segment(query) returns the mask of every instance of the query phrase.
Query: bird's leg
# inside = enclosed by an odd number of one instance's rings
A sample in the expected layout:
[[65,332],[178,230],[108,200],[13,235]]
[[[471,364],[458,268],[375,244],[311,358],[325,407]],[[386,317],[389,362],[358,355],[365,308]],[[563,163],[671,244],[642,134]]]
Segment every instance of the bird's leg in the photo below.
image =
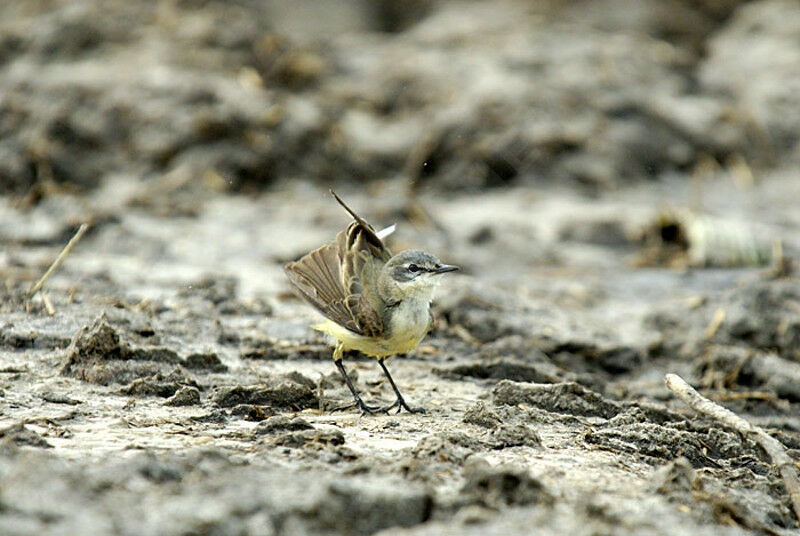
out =
[[390,374],[389,371],[384,362],[385,358],[378,358],[378,362],[389,381],[397,397],[394,403],[380,409],[379,411],[388,411],[396,407],[398,408],[398,413],[403,409],[411,413],[425,413],[424,408],[418,407],[416,408],[408,406]]
[[382,411],[382,410],[376,407],[369,406],[364,403],[346,372],[342,362],[343,356],[343,346],[340,342],[335,348],[333,356],[334,362],[345,381],[354,398],[354,403],[334,407],[331,411],[337,411],[349,409],[357,407],[361,410],[362,414],[368,413],[373,414]]

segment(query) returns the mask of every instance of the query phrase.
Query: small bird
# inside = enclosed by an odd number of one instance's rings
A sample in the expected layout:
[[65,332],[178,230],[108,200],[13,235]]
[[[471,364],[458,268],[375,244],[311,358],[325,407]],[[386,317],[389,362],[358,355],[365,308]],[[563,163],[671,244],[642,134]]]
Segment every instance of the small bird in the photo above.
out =
[[[432,327],[433,321],[430,305],[441,274],[457,270],[458,266],[443,264],[434,256],[418,249],[407,250],[393,256],[381,239],[391,233],[394,227],[378,232],[351,209],[331,189],[331,194],[354,219],[346,229],[338,233],[335,240],[286,265],[285,271],[291,284],[301,297],[327,318],[312,328],[330,335],[335,342],[333,360],[355,399],[353,403],[338,407],[333,411],[358,407],[363,414],[385,412],[395,408],[413,413],[424,413],[424,409],[409,407],[390,374],[385,362],[388,356],[406,353],[415,348]],[[349,378],[342,363],[343,351],[352,349],[376,358],[397,397],[394,403],[383,407],[366,405]]]

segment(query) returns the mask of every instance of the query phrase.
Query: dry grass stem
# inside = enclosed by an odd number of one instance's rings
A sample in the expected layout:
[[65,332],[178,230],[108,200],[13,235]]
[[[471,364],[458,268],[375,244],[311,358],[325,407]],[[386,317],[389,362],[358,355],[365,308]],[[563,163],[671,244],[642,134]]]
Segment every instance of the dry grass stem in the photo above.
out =
[[44,284],[61,263],[75,245],[81,238],[89,228],[88,223],[83,223],[45,273],[28,291],[27,298],[29,300],[39,292]]

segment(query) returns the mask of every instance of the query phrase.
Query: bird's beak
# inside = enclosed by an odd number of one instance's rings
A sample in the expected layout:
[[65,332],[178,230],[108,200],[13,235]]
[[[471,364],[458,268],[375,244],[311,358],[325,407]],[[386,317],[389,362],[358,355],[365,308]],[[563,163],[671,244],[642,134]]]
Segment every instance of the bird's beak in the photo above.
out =
[[434,274],[439,274],[459,270],[459,267],[454,265],[449,265],[443,264],[438,267],[431,270],[429,271]]

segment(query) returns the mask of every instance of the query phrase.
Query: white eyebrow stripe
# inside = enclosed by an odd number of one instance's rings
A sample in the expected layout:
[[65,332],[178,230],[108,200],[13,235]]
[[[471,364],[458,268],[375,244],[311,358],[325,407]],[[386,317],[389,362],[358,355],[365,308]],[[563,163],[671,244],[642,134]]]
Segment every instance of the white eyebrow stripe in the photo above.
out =
[[381,230],[376,232],[377,237],[382,240],[386,237],[392,234],[396,229],[396,224],[393,224]]

